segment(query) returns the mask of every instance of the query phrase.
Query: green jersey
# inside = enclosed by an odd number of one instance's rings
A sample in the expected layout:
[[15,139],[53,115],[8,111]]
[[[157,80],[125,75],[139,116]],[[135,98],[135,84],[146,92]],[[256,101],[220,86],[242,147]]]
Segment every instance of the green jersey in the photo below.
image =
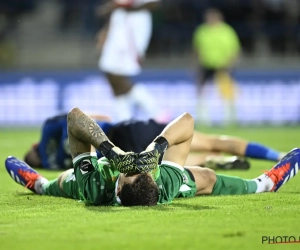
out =
[[[82,200],[89,204],[98,205],[112,205],[116,203],[115,199],[115,189],[117,180],[119,176],[120,172],[113,167],[108,161],[107,159],[103,157],[98,160],[96,156],[88,154],[83,154],[74,158],[73,162],[74,166],[74,172],[69,175],[66,179],[63,184],[63,188],[65,192],[73,198]],[[85,161],[92,164],[94,170],[87,172],[80,169],[80,164]]]
[[214,69],[226,68],[238,54],[240,49],[240,43],[237,35],[235,31],[232,27],[225,23],[221,23],[215,26],[204,24],[197,27],[193,36],[193,45],[195,50],[198,54],[199,60],[203,66],[207,68]]
[[[116,205],[120,203],[116,194],[116,188],[118,179],[120,172],[111,165],[105,157],[97,159],[97,157],[88,153],[86,153],[74,158],[73,162],[74,166],[74,172],[70,173],[68,177],[63,182],[63,190],[67,196],[85,201],[86,203],[96,205]],[[164,161],[156,169],[151,172],[152,176],[156,183],[159,189],[159,197],[158,204],[170,203],[174,198],[181,197],[191,197],[195,195],[196,191],[196,186],[192,174],[181,166],[172,162]],[[86,163],[92,165],[93,169],[85,172],[80,166]]]

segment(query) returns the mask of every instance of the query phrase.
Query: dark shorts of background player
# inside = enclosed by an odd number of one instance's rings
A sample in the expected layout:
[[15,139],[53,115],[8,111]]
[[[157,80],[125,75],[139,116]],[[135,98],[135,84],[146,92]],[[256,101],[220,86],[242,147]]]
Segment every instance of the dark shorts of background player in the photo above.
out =
[[158,123],[151,119],[146,121],[139,121],[131,120],[123,122],[118,123],[112,128],[110,130],[108,134],[109,139],[117,146],[121,148],[122,150],[127,151],[140,152],[146,149],[147,146],[153,141],[155,137],[159,135],[166,126],[165,124]]
[[198,75],[199,79],[199,82],[200,86],[203,86],[211,81],[208,80],[212,80],[217,72],[221,71],[225,71],[230,74],[231,74],[230,70],[229,70],[225,68],[216,69],[208,68],[200,66],[199,69]]

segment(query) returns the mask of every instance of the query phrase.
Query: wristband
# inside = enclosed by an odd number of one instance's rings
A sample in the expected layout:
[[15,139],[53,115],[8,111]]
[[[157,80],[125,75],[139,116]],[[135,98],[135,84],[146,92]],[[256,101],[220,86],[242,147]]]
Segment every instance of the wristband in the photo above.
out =
[[160,145],[164,148],[164,151],[168,148],[169,144],[166,138],[162,136],[157,137],[154,141],[156,143]]
[[106,156],[109,152],[114,146],[113,144],[108,141],[106,141],[102,142],[99,146],[99,149],[101,153],[105,156]]

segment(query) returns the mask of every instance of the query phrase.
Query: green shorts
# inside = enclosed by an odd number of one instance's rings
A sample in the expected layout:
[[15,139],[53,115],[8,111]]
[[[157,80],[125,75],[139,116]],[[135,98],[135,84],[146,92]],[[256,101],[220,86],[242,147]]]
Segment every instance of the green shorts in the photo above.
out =
[[167,161],[162,161],[162,164],[157,169],[152,171],[152,175],[159,189],[159,197],[158,204],[164,204],[171,203],[174,198],[181,198],[179,197],[185,198],[194,197],[197,191],[195,180],[193,175],[190,170],[186,169],[179,165],[173,162]]
[[182,175],[183,177],[183,183],[180,188],[177,196],[178,198],[182,197],[183,198],[190,198],[195,196],[197,191],[196,185],[194,177],[192,173],[189,169],[186,168],[185,167]]
[[73,171],[68,174],[64,179],[62,183],[62,187],[64,192],[70,197],[74,199],[81,200],[82,198],[80,195],[79,189],[75,175],[74,170],[73,168]]

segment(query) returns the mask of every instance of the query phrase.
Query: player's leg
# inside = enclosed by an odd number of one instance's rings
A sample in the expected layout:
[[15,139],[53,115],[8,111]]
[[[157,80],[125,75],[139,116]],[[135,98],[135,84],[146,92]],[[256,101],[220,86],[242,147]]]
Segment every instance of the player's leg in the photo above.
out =
[[248,170],[250,167],[250,163],[246,158],[237,156],[215,155],[210,155],[205,158],[205,162],[203,166],[209,168],[217,170]]
[[60,182],[62,184],[64,180],[70,179],[70,173],[73,169],[61,173],[59,177],[53,180],[49,181],[36,171],[29,166],[29,165],[22,161],[14,157],[8,157],[5,162],[6,169],[14,181],[19,184],[27,188],[36,194],[53,196],[57,197],[61,197],[79,199],[78,191],[78,187],[76,184],[76,182],[70,183],[72,185],[64,185],[64,187],[60,186]]
[[45,178],[43,176],[33,169],[26,163],[12,156],[10,156],[6,159],[5,163],[6,169],[9,174],[14,181],[19,184],[27,188],[33,192],[37,194],[42,194],[42,185],[48,182],[49,181]]
[[156,169],[158,164],[170,165],[169,162],[182,167],[179,167],[183,169],[190,148],[190,144],[193,136],[194,120],[192,116],[188,113],[184,113],[168,124],[165,128],[144,151],[140,152],[137,157],[135,161],[137,165],[138,172],[144,173],[147,168],[152,170]]
[[106,37],[101,53],[101,56],[99,60],[99,69],[103,72],[111,87],[115,97],[115,105],[118,106],[114,119],[119,121],[132,118],[132,107],[129,93],[133,86],[132,82],[125,76],[133,75],[139,73],[139,69],[132,65],[130,57],[127,52],[130,47],[129,41],[127,37],[126,27],[127,13],[122,10],[115,10],[111,14]]
[[186,167],[190,170],[194,177],[197,190],[196,195],[231,195],[246,194],[276,191],[291,178],[296,175],[299,169],[300,163],[300,149],[293,149],[280,161],[270,170],[256,178],[250,180],[237,177],[216,174],[211,169],[195,167]]
[[167,125],[164,129],[145,150],[139,154],[138,165],[141,164],[141,165],[146,164],[154,159],[158,160],[159,165],[160,164],[159,159],[163,154],[162,163],[168,165],[167,162],[171,162],[183,167],[187,158],[190,148],[191,141],[193,136],[194,128],[194,120],[192,116],[188,113],[184,113],[175,119]]
[[243,156],[258,159],[262,159],[274,161],[278,161],[282,158],[283,154],[271,148],[261,144],[254,142],[250,142],[241,138],[229,136],[225,136],[211,135],[202,133],[195,131],[191,146],[191,151],[195,151],[221,152],[239,156]]
[[190,152],[187,158],[185,165],[190,166],[200,166],[210,168],[216,170],[230,170],[235,169],[246,170],[250,168],[250,164],[248,160],[242,157],[234,156],[228,156],[213,152],[211,153],[207,152],[203,153],[196,153]]
[[177,164],[181,166],[184,166],[189,152],[194,130],[194,120],[192,116],[188,113],[184,113],[184,114],[180,116],[176,119],[169,123],[161,133],[160,136],[164,137],[168,142],[169,146],[163,157],[163,161],[169,161]]
[[[152,14],[148,11],[145,10],[141,12],[136,12],[132,14],[129,14],[127,22],[127,34],[130,41],[130,48],[129,50],[132,55],[132,61],[134,60],[136,67],[142,70],[142,62],[145,58],[146,51],[148,47],[151,38],[152,28]],[[152,118],[156,118],[159,114],[160,109],[157,107],[155,98],[152,96],[146,86],[137,82],[138,83],[134,84],[130,94],[131,98],[137,106],[138,106],[142,109],[143,113]]]
[[[177,169],[178,168],[182,171],[183,183],[179,188],[179,190],[172,194],[178,197],[193,197],[196,193],[196,187],[195,180],[191,171],[182,167],[184,166],[190,150],[191,142],[193,137],[194,131],[194,120],[192,116],[186,113],[185,113],[167,125],[160,135],[168,140],[169,146],[164,155],[161,164],[164,165],[169,165],[173,166],[178,165]],[[171,180],[173,182],[177,179]],[[173,184],[170,186],[174,186],[174,183]],[[171,176],[168,178],[172,178]]]
[[212,78],[214,74],[214,70],[206,68],[201,66],[199,69],[197,85],[197,115],[201,125],[210,125],[211,121],[211,118],[209,113],[208,100],[209,97],[207,92],[208,88],[207,87],[209,82]]
[[157,118],[159,113],[159,109],[157,106],[155,98],[152,96],[146,86],[140,83],[135,83],[129,94],[132,101],[134,101],[134,105],[135,105],[143,111],[143,114],[145,114],[147,118]]
[[209,157],[214,157],[221,156],[221,154],[220,153],[210,152],[203,152],[205,153],[199,152],[200,153],[194,152],[190,152],[187,158],[185,165],[190,166],[204,166],[207,161],[206,159]]
[[78,200],[81,198],[80,196],[78,184],[76,181],[76,178],[74,173],[74,169],[69,169],[60,174],[58,178],[54,179],[43,185],[43,195],[47,195],[51,196],[60,197],[72,198]]
[[206,83],[213,78],[215,71],[212,69],[206,68],[202,66],[200,66],[198,70],[198,77],[197,81],[198,93],[203,94],[204,94],[202,90],[205,90],[203,89]]
[[115,96],[118,96],[123,95],[127,93],[132,89],[133,85],[133,84],[127,77],[110,73],[105,73],[106,76],[112,89]]
[[215,81],[221,97],[222,99],[224,110],[224,119],[225,125],[232,125],[236,122],[236,118],[235,101],[236,91],[235,82],[231,76],[230,73],[227,69],[221,69],[216,72],[215,77]]
[[[245,158],[236,156],[245,156],[241,153],[243,153],[245,141],[239,138],[228,137],[211,135],[202,133],[194,130],[194,134],[191,145],[191,150],[186,161],[186,165],[191,166],[199,165],[205,167],[216,169],[239,169],[246,170],[250,168],[250,164]],[[226,156],[221,154],[226,153],[233,154],[234,156]]]
[[71,171],[73,174],[74,170],[72,169],[65,171],[59,175],[59,177],[44,184],[42,188],[42,195],[46,195],[50,196],[61,197],[77,199],[80,199],[78,191],[78,186],[76,182],[76,181],[71,180],[74,182],[69,181],[68,184],[70,184],[63,187],[63,181],[69,176],[71,176]]
[[[107,35],[99,62],[99,67],[105,74],[114,92],[117,109],[116,120],[122,121],[133,117],[133,110],[135,105],[138,105],[142,107],[144,112],[150,117],[152,117],[156,109],[153,107],[155,103],[152,98],[142,85],[134,84],[130,81],[129,77],[135,76],[141,72],[141,67],[138,61],[142,51],[146,50],[149,36],[144,36],[147,29],[144,24],[143,30],[137,29],[137,26],[143,25],[144,18],[137,16],[120,9],[113,12],[110,19],[109,29]],[[133,20],[135,16],[139,20]],[[150,20],[150,27],[151,25],[151,19]],[[149,13],[149,19],[151,17]],[[137,38],[141,38],[138,41]]]
[[[117,146],[121,148],[125,151],[129,151],[140,152],[146,148],[154,139],[157,135],[161,133],[167,125],[167,124],[158,123],[151,119],[146,121],[139,121],[131,120],[118,123],[114,125],[109,134],[109,139]],[[197,149],[205,152],[201,153],[197,152],[190,152],[188,156],[185,164],[190,166],[199,165],[215,169],[249,169],[249,163],[245,159],[234,157],[227,157],[215,152],[206,152],[207,151],[211,151],[212,148],[210,138],[208,135],[199,133],[195,131],[194,136],[196,136],[196,140],[193,136],[192,143],[191,148]]]
[[126,76],[115,75],[110,73],[106,73],[107,78],[114,93],[115,99],[115,104],[117,108],[118,112],[117,119],[118,121],[122,121],[127,120],[133,118],[133,111],[135,106],[141,107],[146,114],[150,117],[156,117],[156,107],[154,98],[150,95],[146,88],[141,84],[135,84]]
[[113,91],[115,99],[115,104],[118,110],[116,115],[115,120],[119,121],[126,120],[132,118],[132,101],[130,98],[130,92],[133,87],[133,84],[127,77],[114,74],[110,73],[105,73],[107,79]]
[[192,174],[194,180],[191,180],[186,184],[190,187],[195,188],[195,195],[228,195],[228,194],[232,195],[252,193],[255,193],[257,186],[254,180],[246,180],[236,177],[216,174],[212,169],[192,166],[185,166],[185,168],[189,170]]

